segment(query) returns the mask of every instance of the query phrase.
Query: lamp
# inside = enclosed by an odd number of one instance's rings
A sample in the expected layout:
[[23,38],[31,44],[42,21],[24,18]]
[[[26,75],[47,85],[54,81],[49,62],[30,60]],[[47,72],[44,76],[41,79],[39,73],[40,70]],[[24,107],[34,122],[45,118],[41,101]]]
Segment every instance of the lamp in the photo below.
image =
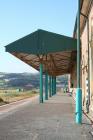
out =
[[43,55],[39,55],[40,59],[44,58],[43,57]]

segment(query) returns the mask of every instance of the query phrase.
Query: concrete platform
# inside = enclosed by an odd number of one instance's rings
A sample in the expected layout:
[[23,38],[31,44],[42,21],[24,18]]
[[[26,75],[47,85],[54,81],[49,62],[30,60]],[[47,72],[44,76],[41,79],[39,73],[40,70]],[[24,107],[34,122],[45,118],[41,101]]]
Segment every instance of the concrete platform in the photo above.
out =
[[92,128],[90,123],[84,115],[83,118],[83,124],[81,125],[76,125],[75,123],[74,106],[75,106],[73,101],[72,98],[65,94],[60,94],[62,93],[59,94],[54,96],[48,100],[43,103],[44,104],[40,104],[39,105],[37,97],[32,103],[32,101],[27,103],[28,104],[24,104],[18,108],[8,111],[6,117],[4,114],[3,118],[1,114],[0,116],[0,140],[93,140],[93,138],[90,134],[90,132]]

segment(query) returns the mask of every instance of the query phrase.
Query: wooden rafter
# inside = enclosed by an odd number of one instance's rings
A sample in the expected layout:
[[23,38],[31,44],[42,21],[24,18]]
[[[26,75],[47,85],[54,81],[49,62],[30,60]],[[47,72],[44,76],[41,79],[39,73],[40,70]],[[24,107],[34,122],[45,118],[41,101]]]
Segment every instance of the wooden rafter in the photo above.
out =
[[62,53],[55,53],[46,55],[42,55],[42,57],[39,56],[41,55],[31,55],[31,54],[29,55],[21,53],[13,53],[13,55],[14,55],[18,58],[22,60],[24,62],[31,66],[37,70],[39,70],[39,65],[42,61],[43,65],[43,70],[44,74],[47,69],[49,75],[53,75],[55,76],[65,74],[70,73],[71,69],[71,68],[75,62],[76,54],[77,53],[72,52],[74,53],[67,53],[69,52],[65,53],[64,52]]

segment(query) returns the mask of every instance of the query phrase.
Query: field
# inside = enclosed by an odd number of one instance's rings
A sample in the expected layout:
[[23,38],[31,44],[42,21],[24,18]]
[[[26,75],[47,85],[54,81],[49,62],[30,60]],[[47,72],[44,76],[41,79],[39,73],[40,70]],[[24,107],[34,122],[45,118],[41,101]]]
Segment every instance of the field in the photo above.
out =
[[30,98],[34,96],[38,95],[38,91],[36,90],[26,90],[28,91],[24,90],[26,91],[21,91],[18,89],[8,89],[6,90],[0,90],[0,105],[6,104],[20,100],[27,98]]

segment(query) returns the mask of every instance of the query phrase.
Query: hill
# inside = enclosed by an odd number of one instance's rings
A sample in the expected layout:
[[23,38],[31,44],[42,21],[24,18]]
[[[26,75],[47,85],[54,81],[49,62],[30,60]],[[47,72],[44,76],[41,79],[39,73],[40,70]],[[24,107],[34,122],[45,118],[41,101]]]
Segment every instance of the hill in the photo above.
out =
[[[26,89],[33,88],[39,88],[39,73],[31,74],[33,73],[0,73],[0,88],[28,88]],[[65,76],[63,76],[57,77],[57,85],[67,85],[68,77],[66,74]],[[43,78],[44,80],[44,77]]]

